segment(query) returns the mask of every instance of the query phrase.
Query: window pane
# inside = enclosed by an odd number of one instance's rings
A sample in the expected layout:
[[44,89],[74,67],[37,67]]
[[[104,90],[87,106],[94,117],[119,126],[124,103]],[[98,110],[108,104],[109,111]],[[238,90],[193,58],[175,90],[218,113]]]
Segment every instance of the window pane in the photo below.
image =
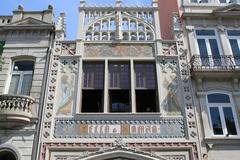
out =
[[210,47],[211,48],[212,56],[217,56],[218,57],[220,55],[218,46],[217,41],[216,39],[209,39]]
[[213,59],[213,62],[215,66],[221,66],[221,64],[222,64],[220,55],[218,46],[217,41],[216,39],[209,39],[209,42],[210,46]]
[[23,79],[22,86],[20,94],[26,95],[30,95],[30,92],[32,84],[32,75],[30,74],[26,74],[28,75],[24,75]]
[[130,74],[129,69],[129,64],[123,63],[111,63],[113,64],[109,64],[109,68],[110,82],[110,88],[114,88],[129,89]]
[[233,55],[240,55],[240,46],[238,46],[238,44],[237,39],[229,39],[232,51]]
[[[215,34],[214,30],[196,30],[196,35],[200,35],[201,37],[201,35],[206,36],[204,35],[209,35],[212,36],[210,35],[214,36]],[[207,2],[207,1],[208,0],[204,1]],[[203,1],[202,0],[202,2],[203,2]]]
[[212,124],[213,130],[215,135],[223,135],[222,125],[220,117],[219,110],[217,107],[210,107],[210,113]]
[[110,108],[111,106],[110,111],[113,112],[131,112],[130,97],[129,92],[130,94],[129,90],[110,90],[109,92]]
[[201,56],[206,57],[208,56],[208,53],[206,44],[205,39],[197,39],[199,49],[200,53]]
[[17,94],[18,87],[20,76],[21,75],[12,75],[11,81],[9,89],[9,94]]
[[33,71],[34,67],[34,62],[32,61],[16,61],[14,64],[14,66],[13,70],[16,71]]
[[203,66],[209,66],[210,65],[209,60],[207,48],[205,39],[197,39],[199,50],[201,58],[201,62]]
[[135,63],[135,76],[136,84],[136,88],[142,88],[151,89],[155,89],[156,82],[155,71],[155,67],[154,63]]
[[230,103],[230,99],[228,95],[224,94],[210,94],[206,97],[208,98],[208,103]]
[[225,119],[226,125],[228,132],[229,135],[237,135],[236,126],[235,128],[235,123],[233,115],[232,108],[230,107],[223,107],[223,110]]
[[240,36],[240,30],[228,30],[227,32],[229,36]]
[[83,66],[84,79],[83,83],[84,88],[89,88],[102,89],[104,85],[104,64],[102,63],[84,63]]

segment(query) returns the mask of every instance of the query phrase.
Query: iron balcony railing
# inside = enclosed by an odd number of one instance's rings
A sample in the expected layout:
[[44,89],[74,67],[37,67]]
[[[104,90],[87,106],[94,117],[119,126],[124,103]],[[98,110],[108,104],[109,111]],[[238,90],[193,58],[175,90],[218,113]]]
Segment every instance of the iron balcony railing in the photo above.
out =
[[225,55],[211,56],[207,56],[194,55],[191,59],[191,69],[192,71],[197,70],[210,70],[208,71],[217,70],[217,71],[224,70],[233,70],[240,69],[240,56],[234,55]]

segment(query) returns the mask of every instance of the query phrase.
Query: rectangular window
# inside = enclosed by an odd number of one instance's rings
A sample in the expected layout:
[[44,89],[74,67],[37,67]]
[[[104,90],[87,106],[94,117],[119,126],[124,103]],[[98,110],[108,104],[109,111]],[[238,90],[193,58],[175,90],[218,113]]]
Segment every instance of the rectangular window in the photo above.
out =
[[112,89],[129,89],[130,85],[130,77],[129,64],[127,63],[111,63],[109,64],[109,68],[110,84],[109,82],[110,86],[108,86]]
[[221,66],[222,64],[222,60],[221,60],[219,47],[216,35],[214,30],[196,30],[197,41],[199,53],[201,57],[202,65],[205,66]]
[[110,112],[131,112],[130,93],[130,68],[129,63],[119,62],[115,62],[117,63],[109,63],[109,100]]
[[234,60],[236,65],[240,65],[240,30],[228,30],[227,32],[228,36],[231,49],[232,53],[233,57],[234,55]]
[[136,97],[136,106],[137,112],[157,112],[157,101],[156,86],[155,63],[149,63],[151,62],[146,63],[142,62],[141,63],[137,62],[134,64],[135,76],[135,81],[136,87],[135,85],[136,91],[135,89]]
[[83,80],[82,99],[82,112],[89,113],[99,112],[103,112],[103,107],[104,87],[104,63],[102,62],[84,62],[83,65]]
[[9,90],[9,94],[15,94],[30,95],[31,85],[32,87],[32,81],[34,66],[34,62],[32,61],[16,61],[14,64],[12,74]]
[[210,112],[212,124],[214,134],[217,135],[223,135],[222,123],[221,120],[219,111],[218,107],[210,107]]
[[207,97],[210,115],[211,120],[212,124],[213,130],[214,135],[237,135],[238,133],[237,127],[238,125],[236,119],[235,120],[236,115],[233,109],[233,105],[231,101],[230,97],[228,94],[216,93],[211,93],[213,94],[208,94]]
[[104,83],[104,63],[98,63],[84,62],[83,67],[83,71],[84,79],[83,84],[84,82],[83,88],[88,89],[86,88],[103,89]]

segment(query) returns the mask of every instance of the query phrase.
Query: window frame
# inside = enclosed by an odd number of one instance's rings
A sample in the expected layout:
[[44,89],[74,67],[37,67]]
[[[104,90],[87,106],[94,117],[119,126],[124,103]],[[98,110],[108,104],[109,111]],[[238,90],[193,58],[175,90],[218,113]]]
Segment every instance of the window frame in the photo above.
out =
[[[219,35],[216,29],[210,28],[196,28],[194,31],[195,40],[196,50],[197,56],[198,54],[201,58],[201,61],[200,61],[203,66],[221,66],[223,62],[221,58],[221,55],[223,55],[223,52]],[[207,51],[207,57],[204,56],[204,55],[201,57],[200,49],[199,48],[198,39],[204,39]],[[211,39],[215,39],[216,40],[220,58],[216,58],[217,57],[218,57],[217,55],[213,55],[210,44],[209,40]],[[214,31],[214,35],[197,35],[196,31],[198,31],[199,30],[207,30]],[[217,56],[215,58],[214,60],[213,56]]]
[[[226,32],[227,37],[229,46],[231,53],[231,55],[234,55],[231,45],[230,40],[232,39],[237,40],[238,46],[240,51],[240,35],[238,36],[232,36],[228,34],[228,31],[239,30],[240,32],[240,29],[227,29]],[[239,55],[240,57],[240,54]]]
[[[200,28],[196,28],[198,29],[195,29],[194,33],[196,38],[195,39],[196,44],[197,48],[197,51],[198,55],[202,55],[200,53],[198,42],[197,40],[200,39],[204,39],[206,43],[207,50],[208,56],[212,56],[213,55],[211,49],[209,41],[211,39],[216,39],[219,52],[219,55],[222,55],[223,51],[222,53],[222,49],[221,47],[219,35],[216,33],[219,33],[215,30],[217,29],[210,28],[206,29]],[[214,31],[214,34],[216,35],[197,35],[196,31],[198,30],[209,30]]]
[[[7,93],[10,94],[23,95],[25,95],[21,93],[22,86],[23,84],[23,80],[25,75],[32,75],[32,80],[29,92],[29,93],[30,94],[25,96],[30,96],[31,92],[32,85],[34,73],[35,65],[35,61],[31,59],[16,59],[18,60],[14,60],[13,59],[12,64],[10,75],[9,83]],[[16,62],[20,62],[23,61],[29,61],[33,62],[33,70],[29,71],[31,70],[21,71],[14,71],[14,67]],[[11,85],[11,83],[13,75],[19,75],[19,79],[17,87],[17,89],[16,93],[9,93]]]
[[[237,117],[236,110],[232,97],[232,96],[229,92],[221,91],[210,91],[212,92],[208,92],[205,97],[206,97],[206,103],[208,114],[210,125],[210,127],[212,131],[212,135],[215,137],[223,137],[227,136],[232,137],[238,137],[240,134],[239,126]],[[228,134],[228,132],[226,124],[225,117],[223,109],[224,107],[228,107],[231,108],[233,116],[235,126],[237,134],[236,135],[232,135]],[[211,115],[210,108],[215,108],[213,107],[218,108],[220,119],[222,127],[223,134],[221,135],[214,134],[212,119]],[[208,100],[208,95],[212,95],[210,94],[223,94],[229,96],[230,102],[231,103],[209,103]]]

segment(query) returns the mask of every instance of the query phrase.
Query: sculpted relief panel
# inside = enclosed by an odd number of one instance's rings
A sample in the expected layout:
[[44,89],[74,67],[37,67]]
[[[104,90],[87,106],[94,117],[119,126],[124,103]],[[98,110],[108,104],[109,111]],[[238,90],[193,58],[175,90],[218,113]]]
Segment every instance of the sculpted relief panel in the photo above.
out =
[[152,57],[154,56],[153,45],[151,44],[130,44],[132,45],[124,44],[116,44],[118,45],[110,44],[85,44],[84,51],[84,57],[125,57]]

